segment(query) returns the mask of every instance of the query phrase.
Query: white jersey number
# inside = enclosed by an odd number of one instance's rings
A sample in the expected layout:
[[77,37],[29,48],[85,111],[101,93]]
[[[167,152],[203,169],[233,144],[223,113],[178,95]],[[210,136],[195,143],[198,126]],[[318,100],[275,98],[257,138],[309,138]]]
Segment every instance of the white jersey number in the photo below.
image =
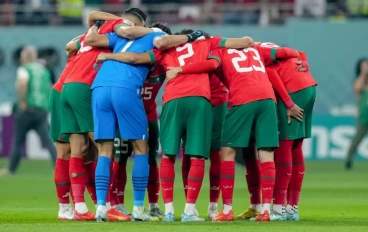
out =
[[193,49],[192,44],[188,43],[180,47],[177,47],[176,50],[178,52],[180,52],[186,49],[188,50],[186,54],[180,55],[178,58],[180,66],[184,66],[185,64],[185,59],[186,59],[194,55],[194,53]]
[[[240,50],[232,49],[228,49],[228,54],[237,54],[240,56],[232,58],[232,62],[237,72],[243,73],[246,72],[256,71],[265,73],[266,71],[263,63],[259,54],[257,50],[253,48],[245,48],[247,49]],[[258,62],[258,65],[253,65],[249,67],[241,67],[239,63],[245,61],[249,58],[247,57],[248,53],[253,53],[252,58],[253,60]]]
[[150,100],[152,97],[152,92],[153,88],[152,86],[148,86],[143,88],[142,87],[141,93],[141,97],[142,95],[143,100]]
[[87,45],[85,42],[86,41],[82,41],[80,44],[81,48],[80,46],[79,53],[81,53],[86,52],[91,50],[92,48],[92,47]]
[[121,154],[127,154],[128,152],[128,145],[129,147],[128,142],[130,141],[126,140],[122,140],[119,138],[115,138],[114,142],[115,150],[116,148],[116,153]]

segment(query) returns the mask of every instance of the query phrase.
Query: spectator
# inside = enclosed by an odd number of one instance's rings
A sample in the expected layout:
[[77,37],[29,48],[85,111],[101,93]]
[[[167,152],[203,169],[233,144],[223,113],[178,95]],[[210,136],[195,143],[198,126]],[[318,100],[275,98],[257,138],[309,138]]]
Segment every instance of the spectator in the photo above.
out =
[[295,0],[294,9],[295,15],[301,17],[305,16],[322,17],[325,15],[326,7],[326,0]]
[[61,15],[63,22],[63,24],[66,25],[81,24],[82,22],[82,11],[84,4],[84,0],[57,0],[58,6],[58,12],[60,17]]
[[54,145],[48,136],[49,128],[47,119],[48,115],[48,101],[51,90],[50,72],[47,69],[37,62],[37,52],[36,48],[29,46],[22,48],[21,57],[21,62],[22,66],[18,68],[17,75],[17,90],[19,98],[15,115],[15,130],[11,155],[8,168],[0,170],[0,175],[8,175],[15,174],[21,158],[21,149],[25,142],[28,131],[34,129],[40,137],[42,143],[48,150],[51,156],[54,165],[56,158],[56,150]]
[[345,165],[346,169],[351,169],[352,167],[354,156],[360,143],[368,131],[368,58],[364,58],[357,61],[356,72],[357,77],[354,83],[354,91],[358,105],[358,115],[357,122],[356,133],[351,143],[348,153]]

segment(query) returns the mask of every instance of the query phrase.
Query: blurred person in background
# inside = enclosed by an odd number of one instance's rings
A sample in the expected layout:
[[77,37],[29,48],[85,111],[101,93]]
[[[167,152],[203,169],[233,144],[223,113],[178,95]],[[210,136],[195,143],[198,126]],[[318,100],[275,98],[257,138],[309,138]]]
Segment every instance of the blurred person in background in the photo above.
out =
[[351,143],[348,153],[345,165],[346,169],[350,169],[352,168],[354,156],[360,143],[368,131],[368,58],[363,58],[358,61],[356,67],[356,73],[357,77],[354,83],[353,87],[357,102],[358,106],[358,113],[357,122],[356,133]]
[[325,15],[326,5],[326,0],[295,0],[294,11],[296,16],[300,17],[307,16],[318,17],[322,17]]
[[20,57],[22,66],[17,69],[17,78],[16,87],[18,95],[18,100],[15,115],[15,131],[13,140],[12,151],[8,168],[0,169],[0,176],[15,174],[21,158],[21,150],[26,140],[26,135],[30,130],[34,129],[39,136],[43,145],[49,152],[51,156],[53,165],[55,164],[56,156],[56,151],[55,147],[50,139],[48,134],[49,128],[47,117],[48,117],[48,106],[51,89],[51,85],[50,72],[43,66],[37,62],[38,54],[36,48],[32,46],[27,46],[22,49]]

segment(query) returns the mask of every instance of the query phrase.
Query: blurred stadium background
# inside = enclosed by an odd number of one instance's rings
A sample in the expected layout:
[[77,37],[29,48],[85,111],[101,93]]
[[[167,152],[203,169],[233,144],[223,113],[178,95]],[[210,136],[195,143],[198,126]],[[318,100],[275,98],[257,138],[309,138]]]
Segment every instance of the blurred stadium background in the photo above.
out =
[[[95,9],[119,14],[125,9],[132,6],[139,6],[148,13],[149,22],[160,21],[169,23],[174,32],[185,27],[200,28],[214,35],[229,37],[251,36],[257,41],[271,41],[283,46],[288,46],[305,51],[308,55],[312,73],[319,83],[313,128],[314,138],[305,143],[305,154],[307,159],[330,160],[337,160],[345,157],[354,129],[356,109],[352,86],[355,75],[355,64],[359,58],[367,56],[368,52],[367,39],[368,0],[204,0],[178,1],[115,0],[0,0],[0,82],[1,148],[1,156],[8,156],[11,142],[12,126],[11,106],[16,101],[15,82],[19,53],[22,46],[30,44],[39,48],[40,56],[53,74],[53,81],[56,81],[66,61],[64,47],[67,41],[85,31],[88,14]],[[43,150],[38,138],[30,131],[25,150],[29,158],[48,158],[47,152]],[[368,140],[364,140],[359,149],[358,159],[368,159]],[[156,99],[161,106],[161,95]]]
[[[12,111],[13,104],[16,100],[15,82],[20,50],[25,45],[35,45],[39,50],[40,57],[53,74],[53,82],[56,81],[66,61],[64,49],[67,42],[72,38],[86,31],[86,20],[90,11],[99,10],[119,14],[129,7],[134,6],[142,7],[148,14],[149,22],[160,21],[169,23],[173,32],[186,28],[202,29],[212,34],[227,37],[240,37],[248,35],[259,41],[266,42],[270,41],[282,46],[289,46],[307,53],[312,74],[319,83],[313,123],[313,138],[305,142],[305,155],[308,160],[307,169],[300,208],[302,221],[295,224],[290,222],[281,222],[275,227],[273,223],[262,225],[261,230],[273,227],[270,231],[367,231],[367,188],[366,181],[368,162],[361,162],[368,159],[368,139],[364,139],[359,147],[357,157],[360,161],[352,172],[343,172],[343,162],[355,130],[356,106],[352,87],[355,77],[356,62],[362,57],[368,56],[368,0],[179,0],[173,1],[159,0],[0,0],[0,167],[6,167],[6,159],[9,155],[14,126]],[[0,231],[84,231],[118,230],[149,231],[148,225],[156,230],[164,230],[168,228],[166,224],[124,224],[124,229],[116,224],[104,224],[103,228],[95,224],[65,224],[61,227],[56,226],[57,201],[51,166],[48,161],[42,161],[49,158],[36,133],[30,131],[22,154],[29,159],[22,162],[19,172],[15,177],[0,178]],[[248,207],[248,199],[244,176],[244,169],[237,167],[234,205],[236,214]],[[184,204],[180,168],[180,162],[177,162],[175,191],[176,209],[179,214]],[[207,208],[209,183],[206,177],[197,206],[201,214],[205,214]],[[195,226],[197,231],[219,230],[219,224],[208,223]],[[132,185],[129,177],[126,195],[127,210],[132,208]],[[223,224],[228,229],[239,231],[244,229],[243,223]],[[248,223],[246,229],[259,232],[261,225]],[[177,232],[187,231],[186,227],[173,226]],[[161,94],[156,99],[161,107]],[[89,207],[93,212],[93,204],[89,201]],[[130,162],[128,172],[132,172]]]

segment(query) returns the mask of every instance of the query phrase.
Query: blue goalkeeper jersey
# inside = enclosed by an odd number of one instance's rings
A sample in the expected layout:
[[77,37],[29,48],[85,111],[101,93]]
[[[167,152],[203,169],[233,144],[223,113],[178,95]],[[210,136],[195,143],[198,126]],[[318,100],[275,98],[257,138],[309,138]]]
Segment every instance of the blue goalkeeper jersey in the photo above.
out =
[[[106,60],[97,74],[91,88],[112,86],[117,87],[123,87],[135,90],[142,88],[145,81],[146,77],[150,70],[150,64],[140,65],[136,65],[123,63],[118,61],[110,60]],[[106,34],[109,40],[109,47],[113,49],[113,53],[126,52],[130,52],[141,53],[145,52],[154,48],[153,42],[156,38],[164,36],[165,34],[161,32],[153,32],[135,40],[130,40],[119,36],[115,33],[108,33]]]

